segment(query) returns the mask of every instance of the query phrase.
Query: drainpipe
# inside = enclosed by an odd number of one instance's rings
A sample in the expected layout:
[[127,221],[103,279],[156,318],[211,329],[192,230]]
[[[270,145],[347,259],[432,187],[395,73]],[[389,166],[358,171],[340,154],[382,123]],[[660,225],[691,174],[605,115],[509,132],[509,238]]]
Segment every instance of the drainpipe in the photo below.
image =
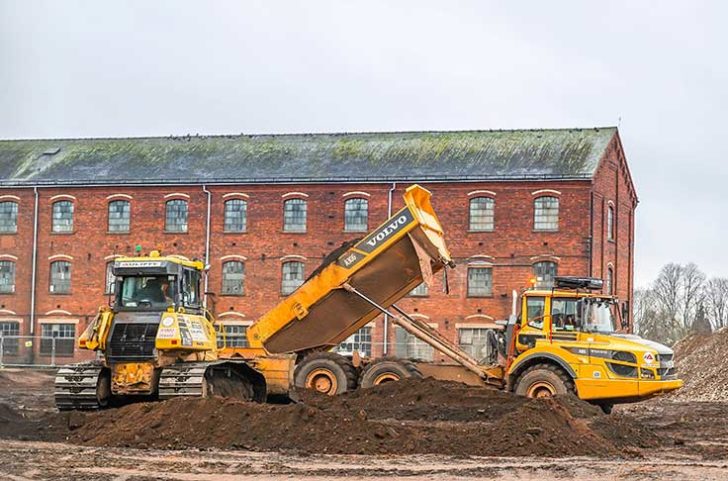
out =
[[39,193],[36,185],[34,188],[34,221],[33,232],[32,255],[31,278],[30,318],[29,320],[30,326],[30,335],[33,335],[35,331],[35,308],[36,286],[37,254],[38,224],[39,202]]
[[[383,349],[383,355],[387,356],[389,349],[388,335],[389,327],[389,316],[386,312],[384,315],[383,328],[383,336],[384,340]],[[396,182],[393,182],[388,192],[388,209],[387,218],[389,219],[392,215],[393,205],[392,207],[393,199],[393,195],[396,188]]]
[[[202,187],[203,192],[207,195],[206,220],[205,256],[204,257],[205,269],[209,265],[211,225],[211,192],[207,188],[205,184]],[[204,289],[203,306],[207,309],[207,296],[209,281],[209,273],[205,271],[204,280]]]

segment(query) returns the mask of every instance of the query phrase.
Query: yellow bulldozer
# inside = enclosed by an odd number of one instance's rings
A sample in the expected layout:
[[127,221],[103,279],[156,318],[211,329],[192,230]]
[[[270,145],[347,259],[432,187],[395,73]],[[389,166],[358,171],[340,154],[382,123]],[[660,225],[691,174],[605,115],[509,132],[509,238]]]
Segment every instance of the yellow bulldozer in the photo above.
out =
[[[60,410],[103,408],[113,399],[167,399],[179,396],[227,396],[262,402],[274,396],[289,396],[294,386],[313,389],[332,395],[411,377],[427,376],[508,390],[530,397],[546,397],[570,392],[609,411],[614,403],[636,401],[679,388],[683,382],[676,378],[672,351],[665,346],[617,331],[622,323],[616,297],[601,294],[601,279],[560,277],[551,290],[528,289],[514,298],[514,313],[491,338],[493,354],[478,360],[420,320],[409,316],[395,304],[421,283],[431,284],[434,274],[455,267],[444,240],[444,232],[430,202],[431,192],[415,184],[404,193],[405,207],[359,241],[333,252],[302,286],[261,317],[246,332],[248,347],[229,347],[212,314],[204,308],[200,286],[206,270],[202,262],[152,252],[148,257],[119,258],[114,262],[115,298],[111,307],[103,307],[78,341],[79,348],[98,351],[98,360],[61,367],[55,382],[55,403]],[[448,362],[423,362],[387,357],[377,359],[349,358],[331,351],[334,347],[381,314],[452,361]]]

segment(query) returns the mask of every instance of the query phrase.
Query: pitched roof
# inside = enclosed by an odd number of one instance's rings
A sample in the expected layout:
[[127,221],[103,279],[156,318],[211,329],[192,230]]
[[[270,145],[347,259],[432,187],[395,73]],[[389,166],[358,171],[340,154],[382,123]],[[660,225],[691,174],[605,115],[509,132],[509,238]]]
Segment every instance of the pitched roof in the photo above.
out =
[[584,129],[364,133],[206,136],[88,139],[0,140],[0,185],[159,183],[220,183],[394,181],[526,179],[585,179],[593,175],[608,144],[617,131],[616,127]]

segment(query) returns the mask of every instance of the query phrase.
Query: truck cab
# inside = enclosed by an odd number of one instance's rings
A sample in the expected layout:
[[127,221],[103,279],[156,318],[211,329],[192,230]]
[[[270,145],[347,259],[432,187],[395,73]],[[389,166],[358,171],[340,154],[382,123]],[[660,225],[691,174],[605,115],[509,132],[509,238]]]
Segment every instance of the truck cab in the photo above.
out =
[[673,360],[673,351],[666,346],[621,331],[629,326],[622,320],[619,300],[615,297],[601,293],[602,280],[590,278],[556,277],[554,289],[529,289],[521,295],[520,310],[513,333],[513,353],[509,360],[508,373],[512,388],[515,392],[531,397],[545,397],[572,391],[584,400],[596,400],[607,411],[612,404],[639,400],[679,388],[683,383],[677,378]]

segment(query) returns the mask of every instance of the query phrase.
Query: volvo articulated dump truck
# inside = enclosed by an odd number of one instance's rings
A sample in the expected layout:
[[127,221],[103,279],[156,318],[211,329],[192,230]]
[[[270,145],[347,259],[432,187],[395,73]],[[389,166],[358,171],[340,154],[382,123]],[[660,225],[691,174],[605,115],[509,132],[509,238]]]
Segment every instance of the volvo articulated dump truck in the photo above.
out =
[[[477,359],[420,320],[410,317],[395,304],[421,282],[431,283],[434,274],[455,266],[445,243],[443,229],[431,205],[429,191],[414,184],[404,193],[405,207],[358,242],[329,256],[302,286],[261,317],[247,331],[248,347],[228,347],[211,314],[203,308],[199,282],[206,273],[202,262],[153,253],[148,257],[119,258],[115,261],[116,297],[111,307],[104,307],[79,340],[79,348],[99,351],[98,361],[61,367],[56,380],[56,398],[58,409],[97,408],[116,398],[165,399],[178,396],[232,396],[248,400],[263,401],[271,396],[289,394],[295,384],[332,395],[410,377],[430,376],[505,389],[536,398],[571,392],[608,410],[614,403],[635,401],[679,388],[683,383],[676,377],[670,348],[626,334],[617,333],[619,317],[616,298],[599,293],[602,281],[588,278],[557,278],[555,289],[523,291],[513,315],[493,338],[496,355],[486,360]],[[389,357],[374,359],[346,358],[330,350],[381,314],[386,314],[391,321],[452,360],[448,363],[427,363]]]

